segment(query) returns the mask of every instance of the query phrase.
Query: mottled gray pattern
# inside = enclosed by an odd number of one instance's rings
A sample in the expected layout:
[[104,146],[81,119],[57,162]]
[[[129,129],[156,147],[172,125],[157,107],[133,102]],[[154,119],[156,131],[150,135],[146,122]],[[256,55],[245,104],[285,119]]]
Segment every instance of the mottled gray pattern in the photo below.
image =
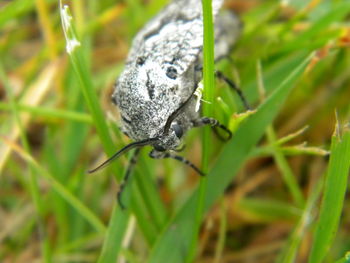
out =
[[[164,127],[170,115],[179,108],[182,103],[188,99],[196,88],[198,83],[201,79],[201,67],[202,61],[203,29],[201,0],[175,0],[168,5],[139,32],[134,39],[126,63],[125,68],[118,79],[113,96],[113,100],[119,109],[121,117],[121,128],[129,137],[136,141],[158,137],[159,139],[153,146],[167,150],[176,149],[181,142],[182,136],[178,138],[175,133],[174,125],[179,125],[184,133],[193,127],[192,121],[199,118],[199,113],[195,111],[195,96],[172,123],[168,134],[163,133]],[[239,34],[241,24],[235,15],[229,12],[217,16],[223,0],[213,0],[213,13],[215,20],[215,31],[216,41],[215,45],[216,58],[226,55]]]

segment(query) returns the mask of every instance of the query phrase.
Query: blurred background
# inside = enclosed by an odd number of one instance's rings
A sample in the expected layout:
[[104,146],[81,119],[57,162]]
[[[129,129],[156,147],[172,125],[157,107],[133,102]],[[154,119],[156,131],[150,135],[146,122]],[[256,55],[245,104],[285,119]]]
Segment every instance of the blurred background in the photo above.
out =
[[[82,78],[73,66],[66,51],[58,1],[53,0],[1,0],[0,9],[0,262],[97,262],[105,237],[105,232],[115,204],[118,185],[116,178],[120,179],[128,162],[127,156],[121,158],[112,167],[95,174],[87,174],[87,170],[102,162],[110,154],[131,141],[119,131],[116,110],[110,103],[110,95],[115,81],[121,70],[133,37],[142,26],[168,2],[164,0],[135,0],[65,1],[71,11],[76,32],[81,44],[79,51],[84,60],[82,67],[87,69]],[[327,168],[331,139],[336,123],[336,113],[340,122],[348,122],[350,113],[350,3],[346,5],[347,1],[315,0],[311,1],[227,0],[224,7],[238,13],[244,24],[242,35],[231,55],[232,61],[225,60],[215,65],[240,86],[255,109],[270,95],[270,87],[277,85],[297,66],[304,54],[315,52],[278,116],[221,197],[206,215],[200,230],[196,262],[306,262],[311,249],[313,225],[316,219],[322,193],[320,186]],[[133,191],[130,217],[117,262],[144,262],[167,222],[186,201],[198,183],[198,175],[186,166],[171,160],[153,160],[147,157],[148,147],[142,154],[135,171],[143,177],[143,189]],[[238,113],[244,111],[239,101],[223,83],[217,80],[218,105],[215,109],[215,116],[234,130]],[[350,250],[350,208],[347,193],[337,234],[324,262],[334,262]],[[92,95],[101,107],[100,121],[107,123],[110,141],[101,141],[101,132],[97,127],[81,83],[90,83]],[[181,154],[199,166],[201,161],[201,131],[193,130],[186,140],[187,149]],[[213,136],[212,166],[224,144]],[[153,220],[146,206],[136,204],[151,201],[160,221]],[[292,254],[293,261],[289,261],[288,253]]]

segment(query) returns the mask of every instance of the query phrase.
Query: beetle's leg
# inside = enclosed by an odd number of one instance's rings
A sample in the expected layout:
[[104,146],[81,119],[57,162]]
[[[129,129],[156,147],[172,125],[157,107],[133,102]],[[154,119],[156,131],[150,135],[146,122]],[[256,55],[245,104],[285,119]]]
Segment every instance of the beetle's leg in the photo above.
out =
[[129,179],[137,162],[138,158],[141,148],[137,148],[134,152],[131,158],[127,168],[126,172],[122,181],[121,181],[119,189],[117,193],[117,199],[118,203],[121,208],[121,209],[125,209],[125,207],[122,202],[122,194]]
[[[215,76],[221,80],[222,80],[232,89],[236,92],[243,104],[246,110],[250,110],[251,109],[242,91],[232,80],[227,77],[220,71],[215,71]],[[197,65],[195,68],[196,71],[201,71],[203,70],[203,66],[201,65]],[[231,57],[224,57],[228,59],[229,59],[230,63],[232,60],[229,58]]]
[[204,176],[205,174],[198,168],[192,163],[188,160],[181,156],[174,154],[170,152],[161,152],[154,149],[149,153],[149,156],[154,159],[160,159],[171,158],[179,161],[189,166],[199,174],[199,175]]
[[[195,127],[199,127],[207,125],[210,125],[213,129],[215,133],[221,140],[226,141],[230,140],[232,136],[232,132],[225,126],[222,124],[217,120],[213,118],[206,117],[202,117],[202,118],[195,120],[192,121],[192,122]],[[223,131],[227,133],[227,137],[225,138],[218,132],[217,128],[219,128],[223,130]]]
[[241,89],[231,80],[227,77],[220,71],[216,71],[215,73],[216,77],[224,81],[229,87],[235,91],[241,100],[243,104],[247,111],[251,109]]

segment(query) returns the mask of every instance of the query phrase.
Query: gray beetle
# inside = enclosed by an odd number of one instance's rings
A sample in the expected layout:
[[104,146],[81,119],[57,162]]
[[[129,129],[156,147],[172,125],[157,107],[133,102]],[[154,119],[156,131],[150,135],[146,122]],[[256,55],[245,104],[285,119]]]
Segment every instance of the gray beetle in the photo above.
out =
[[[149,155],[153,159],[172,158],[180,161],[188,165],[202,175],[201,171],[189,161],[175,153],[181,144],[186,132],[194,127],[209,125],[223,129],[231,138],[231,132],[213,118],[201,117],[196,108],[197,100],[195,92],[202,78],[203,23],[201,0],[174,0],[140,30],[134,39],[124,69],[116,83],[112,97],[112,101],[119,109],[121,120],[121,130],[134,141],[125,147],[99,166],[89,172],[94,172],[129,150],[137,148],[125,176],[124,181],[119,192],[118,198],[120,202],[120,194],[135,162],[140,148],[150,144],[153,148]],[[215,60],[226,57],[240,34],[241,24],[236,15],[231,12],[218,13],[224,0],[212,0],[215,36]],[[245,105],[247,105],[242,94],[234,84],[218,71],[217,76],[225,81],[238,92]]]

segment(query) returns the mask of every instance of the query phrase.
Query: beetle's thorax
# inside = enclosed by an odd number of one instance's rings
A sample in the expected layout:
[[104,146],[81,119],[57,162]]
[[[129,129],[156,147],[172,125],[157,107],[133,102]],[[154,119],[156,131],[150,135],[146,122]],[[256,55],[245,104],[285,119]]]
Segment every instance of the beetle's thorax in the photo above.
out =
[[[178,75],[176,66],[168,63],[160,64],[150,59],[141,58],[144,61],[136,61],[134,65],[127,65],[117,81],[116,87],[113,96],[113,100],[119,109],[121,117],[121,125],[124,132],[135,141],[150,138],[160,137],[164,141],[163,146],[168,145],[167,148],[171,145],[177,146],[177,141],[170,130],[165,136],[163,133],[164,127],[170,115],[191,95],[196,84],[196,77],[189,78],[188,74],[195,74],[194,67],[181,75]],[[185,116],[179,116],[183,131],[186,132],[189,128]]]

